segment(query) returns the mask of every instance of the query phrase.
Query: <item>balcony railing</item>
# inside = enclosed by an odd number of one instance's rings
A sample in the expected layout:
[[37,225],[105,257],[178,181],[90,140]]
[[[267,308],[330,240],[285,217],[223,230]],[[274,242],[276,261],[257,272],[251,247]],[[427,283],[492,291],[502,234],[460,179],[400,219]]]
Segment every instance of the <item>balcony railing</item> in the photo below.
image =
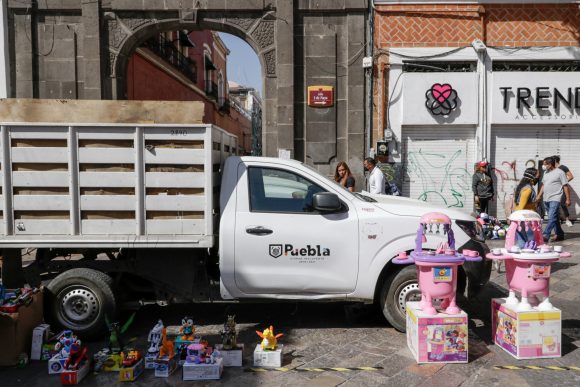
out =
[[146,41],[144,46],[169,63],[189,79],[195,83],[197,80],[197,75],[195,65],[191,60],[191,59],[183,55],[174,45],[174,44],[161,35],[158,35]]

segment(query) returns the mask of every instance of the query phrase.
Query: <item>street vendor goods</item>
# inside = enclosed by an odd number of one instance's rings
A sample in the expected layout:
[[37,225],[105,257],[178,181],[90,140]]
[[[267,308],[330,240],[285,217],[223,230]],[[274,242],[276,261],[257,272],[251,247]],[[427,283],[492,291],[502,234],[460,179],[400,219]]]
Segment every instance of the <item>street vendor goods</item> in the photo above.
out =
[[265,329],[263,332],[256,331],[257,334],[262,338],[261,347],[264,351],[270,350],[275,351],[277,348],[277,339],[283,335],[282,333],[274,334],[274,330],[271,324],[270,327]]
[[[415,264],[417,269],[417,276],[421,293],[420,307],[425,314],[434,315],[438,313],[433,304],[433,299],[443,299],[440,306],[447,314],[456,315],[462,312],[456,304],[456,292],[458,268],[466,261],[477,262],[483,260],[476,251],[464,249],[461,254],[455,250],[455,240],[453,231],[451,227],[452,223],[450,218],[444,214],[435,212],[424,214],[420,219],[416,235],[415,248],[409,255],[405,252],[400,253],[398,257],[392,261],[397,264]],[[426,234],[447,236],[446,242],[441,242],[435,251],[423,249],[423,244],[427,242]]]

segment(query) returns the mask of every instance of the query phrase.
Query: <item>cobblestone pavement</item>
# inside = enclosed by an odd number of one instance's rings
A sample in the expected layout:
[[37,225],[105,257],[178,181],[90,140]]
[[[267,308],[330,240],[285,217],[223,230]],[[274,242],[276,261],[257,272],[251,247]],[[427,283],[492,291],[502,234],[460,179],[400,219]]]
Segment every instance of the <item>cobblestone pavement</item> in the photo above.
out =
[[[131,345],[144,348],[148,330],[160,316],[167,323],[177,324],[184,315],[192,316],[199,332],[212,343],[218,341],[225,315],[235,313],[240,333],[238,341],[246,343],[244,364],[251,364],[253,346],[259,341],[255,331],[273,323],[276,331],[285,333],[280,342],[285,343],[283,365],[287,368],[346,367],[369,366],[383,368],[377,371],[325,372],[273,371],[256,373],[246,372],[242,369],[227,368],[220,382],[198,382],[196,384],[244,386],[264,385],[271,386],[430,386],[540,386],[545,385],[580,386],[580,371],[524,370],[494,370],[495,365],[580,366],[580,307],[580,226],[574,226],[563,245],[566,249],[576,252],[576,256],[553,265],[551,302],[562,310],[563,358],[519,362],[490,342],[490,298],[506,295],[504,272],[492,274],[492,281],[474,301],[463,305],[470,315],[469,364],[431,365],[417,365],[407,348],[405,336],[389,326],[375,307],[337,303],[311,304],[243,304],[177,305],[164,308],[147,307],[140,310],[130,334],[137,338]],[[46,363],[34,362],[24,369],[8,369],[0,371],[0,386],[59,386],[58,377],[46,375]],[[166,379],[156,379],[149,371],[133,384],[158,386],[195,384],[181,381],[181,370]],[[102,373],[89,376],[82,384],[88,386],[119,385],[116,373]],[[104,342],[89,343],[92,350],[102,347]],[[497,246],[504,242],[491,241],[489,246]]]

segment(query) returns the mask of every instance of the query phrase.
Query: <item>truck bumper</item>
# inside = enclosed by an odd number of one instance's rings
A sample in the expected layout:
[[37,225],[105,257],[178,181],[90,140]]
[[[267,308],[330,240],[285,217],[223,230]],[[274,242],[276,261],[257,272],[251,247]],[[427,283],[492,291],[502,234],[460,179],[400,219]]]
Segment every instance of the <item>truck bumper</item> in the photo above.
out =
[[489,247],[484,243],[472,239],[458,249],[461,251],[465,249],[478,251],[483,260],[479,262],[465,262],[463,267],[467,277],[467,298],[474,298],[489,280],[492,268],[492,264],[491,260],[484,258],[490,251]]

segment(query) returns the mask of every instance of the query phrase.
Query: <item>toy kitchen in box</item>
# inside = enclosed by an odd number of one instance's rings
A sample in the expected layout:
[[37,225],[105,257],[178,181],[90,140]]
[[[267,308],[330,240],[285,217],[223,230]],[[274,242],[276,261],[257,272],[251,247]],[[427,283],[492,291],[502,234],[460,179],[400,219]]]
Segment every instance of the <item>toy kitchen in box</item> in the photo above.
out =
[[222,358],[217,358],[214,363],[209,364],[203,363],[198,363],[200,364],[185,362],[182,368],[183,370],[183,381],[202,380],[219,380],[223,371],[224,363]]
[[450,315],[443,313],[438,313],[434,315],[426,313],[420,309],[419,302],[407,302],[406,307],[406,325],[407,343],[415,359],[419,363],[468,363],[468,318],[466,313],[462,311],[458,314]]
[[216,348],[221,354],[223,361],[224,367],[242,367],[243,356],[244,344],[237,344],[235,348],[223,349],[223,344],[217,344]]
[[492,300],[492,335],[494,343],[518,359],[552,358],[561,356],[561,311],[555,307],[548,311],[540,311],[535,307],[529,311],[515,311],[515,307],[506,305],[506,298],[497,298]]

